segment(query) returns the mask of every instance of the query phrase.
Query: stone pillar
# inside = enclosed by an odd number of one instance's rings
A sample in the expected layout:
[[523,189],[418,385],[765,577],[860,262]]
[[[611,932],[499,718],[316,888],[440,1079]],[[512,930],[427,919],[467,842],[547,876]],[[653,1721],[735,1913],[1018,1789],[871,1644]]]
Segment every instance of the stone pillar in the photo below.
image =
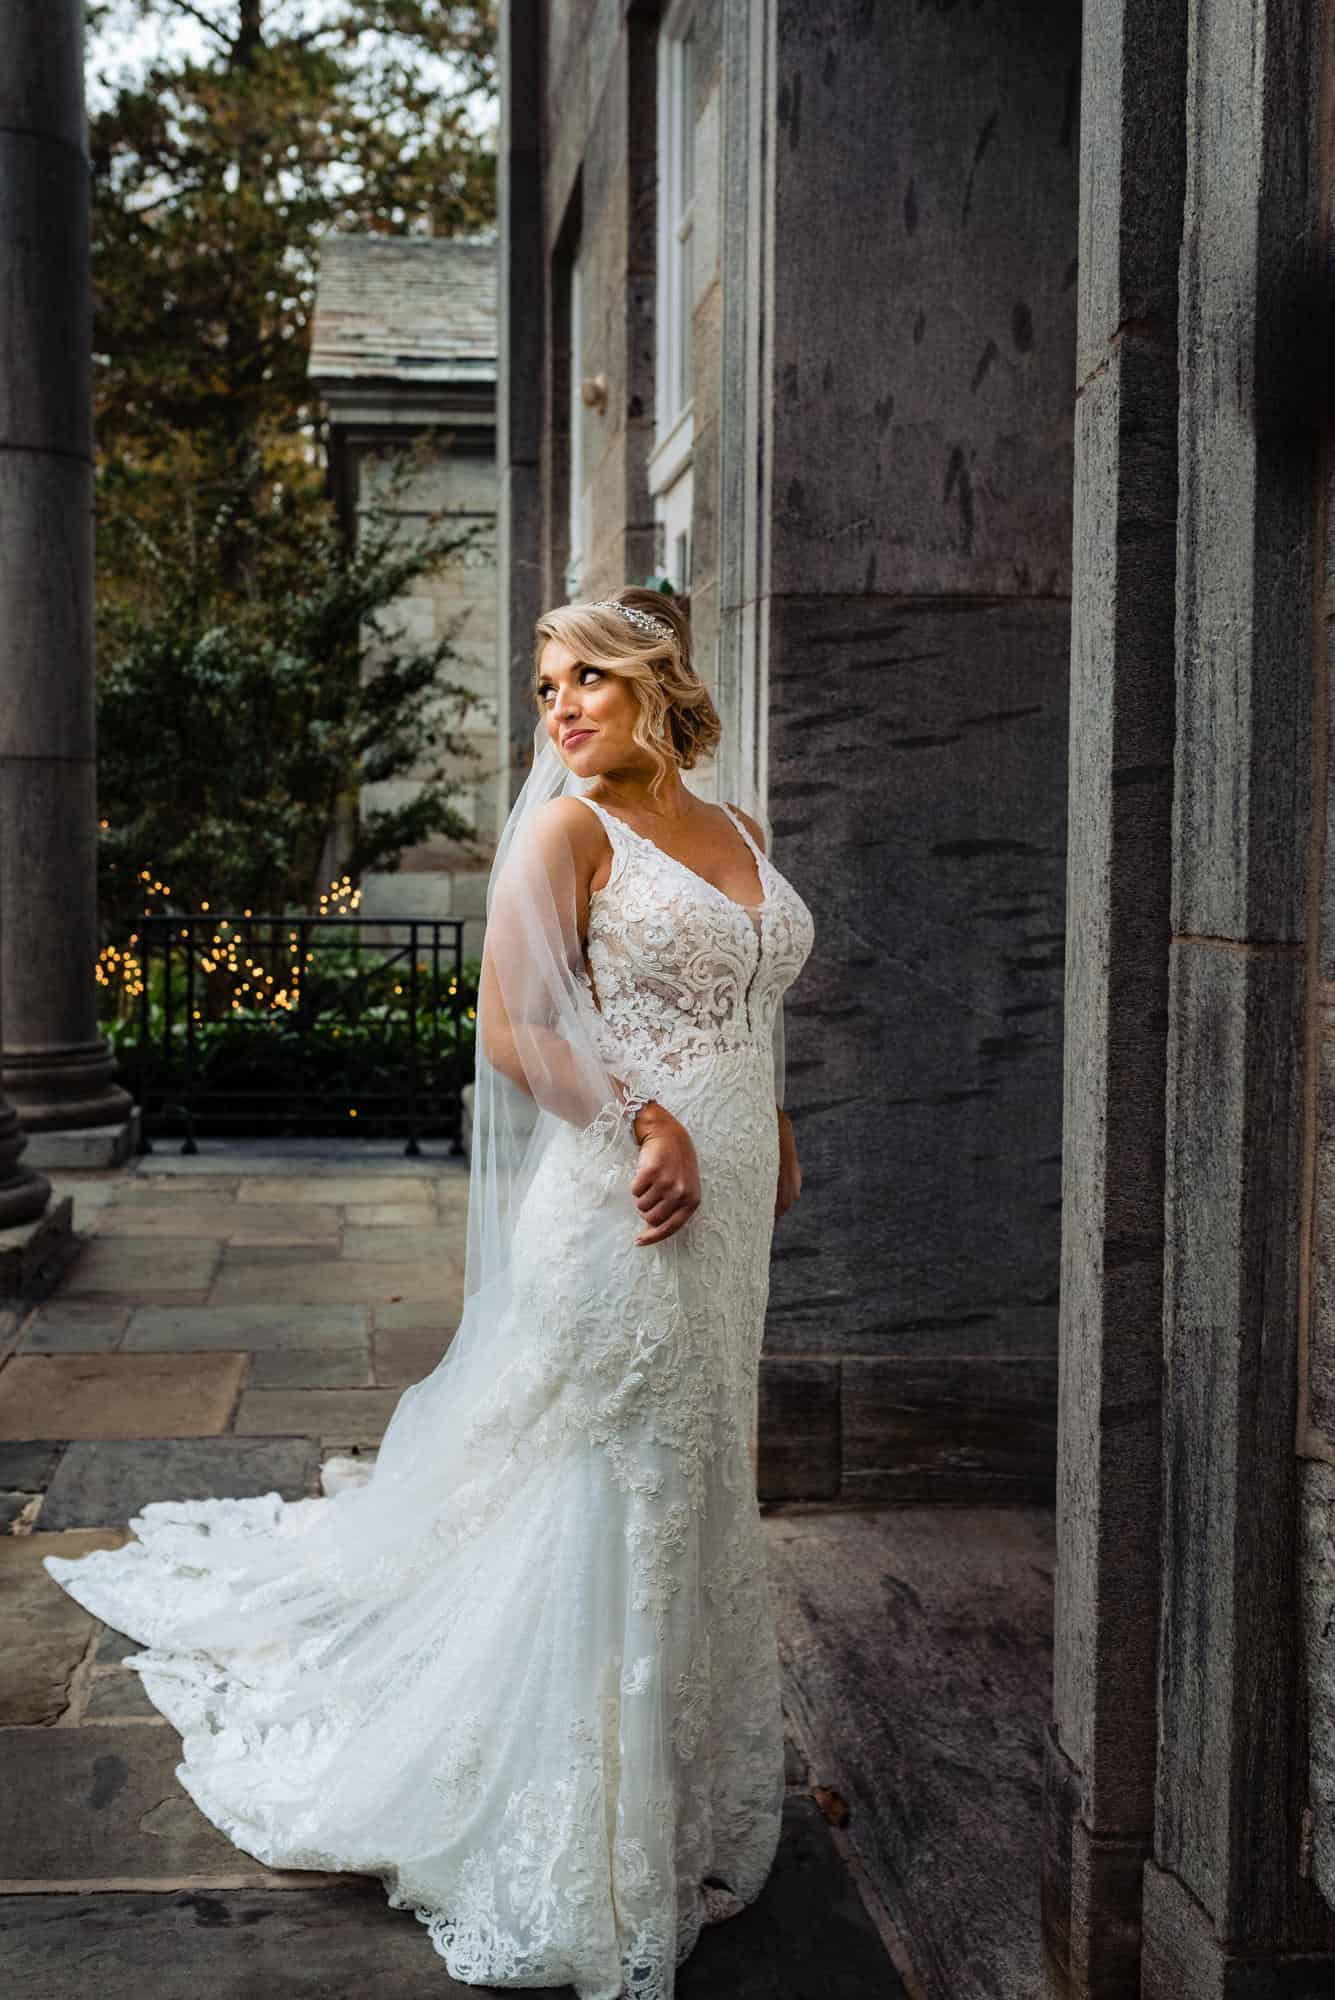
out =
[[[1331,729],[1335,708],[1335,401],[1328,390],[1314,410],[1323,429],[1315,542],[1319,580],[1313,649],[1315,729],[1313,850],[1320,858],[1319,933],[1315,940],[1314,1010],[1308,1029],[1313,1067],[1311,1266],[1305,1291],[1306,1312],[1299,1328],[1299,1407],[1297,1428],[1300,1474],[1302,1593],[1310,1723],[1309,1792],[1311,1820],[1306,1830],[1312,1876],[1330,1908],[1335,1911],[1335,765]],[[1335,132],[1328,121],[1324,129],[1320,173],[1325,243],[1335,222]],[[1323,95],[1327,103],[1335,86],[1335,23],[1328,27]]]
[[804,1165],[804,1194],[776,1236],[762,1374],[762,1438],[786,1441],[763,1471],[765,1497],[974,1501],[1051,1498],[1055,1468],[1072,406],[1075,345],[1079,10],[1060,0],[1027,7],[872,7],[835,0],[827,6],[729,9],[723,183],[759,148],[764,187],[747,189],[746,235],[724,214],[725,373],[720,446],[720,678],[733,727],[764,754],[775,857],[816,914],[819,947],[786,1011],[789,1101]]
[[503,709],[499,732],[501,747],[509,752],[510,782],[498,787],[498,834],[529,764],[536,711],[530,696],[533,624],[543,609],[542,454],[546,311],[541,149],[543,10],[535,0],[511,0],[499,10],[499,47],[501,128],[498,149],[499,240],[497,446],[498,488],[498,642]]
[[5,1088],[26,1128],[42,1133],[125,1124],[131,1107],[127,1093],[113,1082],[114,1060],[97,1029],[94,971],[96,951],[96,821],[92,628],[93,590],[89,169],[83,104],[81,0],[13,0],[6,17],[6,54],[0,77],[0,234],[8,280],[0,291],[0,885]]
[[1084,13],[1068,841],[1054,1715],[1046,1748],[1042,1912],[1045,1953],[1058,1990],[1087,1999],[1138,1992],[1141,1870],[1152,1844],[1156,1744],[1155,1673],[1159,1580],[1164,1121],[1174,723],[1174,642],[1177,467],[1177,273],[1183,202],[1186,0],[1109,0]]
[[1335,1920],[1318,1895],[1304,1849],[1308,1789],[1301,1639],[1296,1385],[1306,1171],[1308,998],[1313,989],[1313,435],[1330,370],[1314,172],[1320,0],[1189,0],[1185,203],[1181,269],[1176,762],[1166,1135],[1162,1559],[1154,1854],[1143,1870],[1141,2000],[1335,1991]]

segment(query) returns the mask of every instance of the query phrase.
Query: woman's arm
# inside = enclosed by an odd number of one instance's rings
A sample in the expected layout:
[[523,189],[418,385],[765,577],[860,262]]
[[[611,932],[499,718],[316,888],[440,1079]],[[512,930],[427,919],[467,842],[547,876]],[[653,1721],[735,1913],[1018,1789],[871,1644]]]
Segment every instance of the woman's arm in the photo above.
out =
[[802,1177],[791,1120],[787,1112],[781,1107],[776,1106],[779,1136],[779,1167],[775,1208],[776,1219],[782,1216],[800,1195]]

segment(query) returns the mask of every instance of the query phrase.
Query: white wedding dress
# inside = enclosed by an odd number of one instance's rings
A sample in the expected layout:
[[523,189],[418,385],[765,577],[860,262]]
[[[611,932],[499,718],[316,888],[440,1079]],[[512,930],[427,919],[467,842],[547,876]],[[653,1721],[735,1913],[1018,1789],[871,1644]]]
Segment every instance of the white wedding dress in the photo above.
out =
[[512,1288],[458,1365],[446,1359],[400,1400],[370,1481],[329,1496],[284,1503],[278,1496],[145,1505],[124,1548],[46,1565],[81,1604],[149,1649],[132,1657],[148,1694],[184,1737],[179,1778],[206,1815],[247,1853],[274,1867],[379,1874],[394,1905],[414,1910],[455,1978],[498,1988],[573,1986],[581,2000],[671,2000],[675,1974],[726,1887],[741,1904],[757,1896],[775,1855],[784,1785],[776,1643],[758,1512],[752,1444],[778,1160],[771,1031],[779,1001],[812,947],[811,912],[733,816],[756,857],[765,900],[745,907],[589,800],[614,849],[610,880],[590,901],[586,950],[607,1051],[682,1120],[698,1151],[703,1201],[683,1229],[658,1246],[635,1246],[634,1143],[619,1120],[563,1124],[515,1227]]

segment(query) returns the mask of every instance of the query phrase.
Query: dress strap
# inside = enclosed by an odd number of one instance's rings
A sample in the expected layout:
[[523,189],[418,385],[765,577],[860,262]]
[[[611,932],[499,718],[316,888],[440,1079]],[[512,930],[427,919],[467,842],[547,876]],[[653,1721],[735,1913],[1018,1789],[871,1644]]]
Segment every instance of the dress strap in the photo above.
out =
[[608,812],[588,795],[573,791],[570,796],[575,797],[592,810],[607,830],[612,845],[616,848],[618,832],[624,833],[628,830],[616,817]]
[[736,808],[726,802],[721,802],[725,811],[743,837],[762,869],[767,857],[755,840]]

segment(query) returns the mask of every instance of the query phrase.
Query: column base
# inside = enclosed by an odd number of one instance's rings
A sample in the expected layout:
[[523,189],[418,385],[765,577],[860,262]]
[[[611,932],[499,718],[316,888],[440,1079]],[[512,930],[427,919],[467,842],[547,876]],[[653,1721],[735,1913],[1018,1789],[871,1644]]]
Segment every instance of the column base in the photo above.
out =
[[[16,1298],[28,1294],[48,1268],[64,1260],[74,1244],[73,1215],[73,1198],[67,1194],[34,1220],[0,1229],[0,1298]],[[44,1189],[48,1184],[39,1176],[33,1177]]]
[[142,1118],[141,1108],[132,1104],[129,1117],[116,1124],[99,1125],[57,1130],[40,1130],[31,1134],[24,1152],[24,1164],[47,1171],[109,1170],[119,1166],[138,1151]]
[[114,1081],[117,1061],[104,1040],[99,1039],[90,1043],[4,1050],[0,1085],[27,1133],[66,1131],[123,1123],[131,1113],[132,1101],[128,1092]]
[[1176,1878],[1151,1861],[1145,1864],[1143,1879],[1143,1956],[1139,2000],[1261,2000],[1316,2000],[1335,1992],[1335,1947],[1304,1952],[1248,1951],[1221,1943],[1206,1912]]
[[1140,2000],[1141,1877],[1151,1849],[1150,1837],[1097,1835],[1081,1820],[1081,1778],[1058,1743],[1055,1726],[1049,1722],[1044,1741],[1044,1807],[1040,1889],[1044,1971],[1047,1992],[1064,2000]]

